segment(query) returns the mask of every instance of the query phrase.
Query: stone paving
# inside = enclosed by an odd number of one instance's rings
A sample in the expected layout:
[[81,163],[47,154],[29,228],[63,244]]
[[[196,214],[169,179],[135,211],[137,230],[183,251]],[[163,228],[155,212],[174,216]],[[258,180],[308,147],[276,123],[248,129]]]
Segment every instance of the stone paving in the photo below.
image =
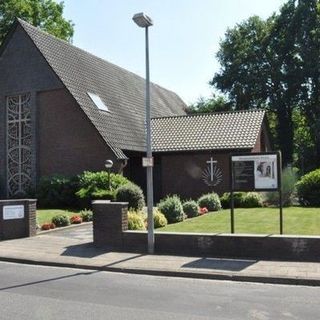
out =
[[92,239],[92,223],[40,234],[32,238],[19,239],[0,242],[0,260],[39,264],[74,267],[124,272],[179,276],[214,279],[227,279],[231,280],[312,285],[320,285],[320,263],[251,260],[237,259],[228,259],[189,257],[115,252],[106,252],[93,246]]

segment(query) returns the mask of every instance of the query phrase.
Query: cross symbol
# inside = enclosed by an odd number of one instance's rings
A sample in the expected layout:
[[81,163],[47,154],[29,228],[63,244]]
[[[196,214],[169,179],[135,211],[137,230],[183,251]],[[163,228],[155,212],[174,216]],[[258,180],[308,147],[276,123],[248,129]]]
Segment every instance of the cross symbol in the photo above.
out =
[[213,160],[212,156],[209,161],[206,161],[206,163],[210,164],[210,172],[211,176],[210,177],[212,182],[213,180],[213,165],[217,163],[219,161]]

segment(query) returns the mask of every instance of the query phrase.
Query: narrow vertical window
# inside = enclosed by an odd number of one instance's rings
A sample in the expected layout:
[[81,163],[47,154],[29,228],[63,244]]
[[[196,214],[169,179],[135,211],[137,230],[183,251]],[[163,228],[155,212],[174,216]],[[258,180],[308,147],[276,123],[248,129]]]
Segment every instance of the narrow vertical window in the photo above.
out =
[[31,97],[30,94],[22,94],[24,95],[19,95],[7,97],[7,192],[9,197],[23,195],[28,191],[32,184],[32,140],[31,117],[31,105],[30,101]]

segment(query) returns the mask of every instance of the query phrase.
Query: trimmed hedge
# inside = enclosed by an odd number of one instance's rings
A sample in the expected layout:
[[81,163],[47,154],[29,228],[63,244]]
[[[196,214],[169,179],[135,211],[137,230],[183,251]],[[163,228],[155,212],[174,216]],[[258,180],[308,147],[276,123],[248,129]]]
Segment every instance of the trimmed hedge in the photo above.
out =
[[129,211],[128,214],[128,229],[131,230],[145,230],[145,226],[144,217],[143,215],[137,212],[133,211]]
[[300,204],[304,206],[309,206],[320,207],[320,168],[319,168],[303,176],[299,182],[296,185],[298,195]]
[[145,205],[145,201],[142,189],[138,186],[132,183],[128,183],[118,188],[115,193],[115,200],[119,202],[128,202],[128,208],[134,210],[141,210]]
[[63,214],[59,215],[57,215],[52,218],[52,223],[57,227],[62,227],[70,225],[70,220],[68,216]]
[[214,193],[209,193],[204,195],[199,198],[198,203],[199,207],[202,208],[207,208],[209,212],[210,211],[217,211],[221,210],[221,203],[218,194]]
[[183,210],[186,215],[188,218],[192,218],[198,216],[199,214],[199,208],[197,202],[193,200],[190,200],[183,203]]
[[79,179],[76,177],[69,177],[54,175],[55,176],[42,177],[39,182],[36,191],[36,196],[38,200],[38,206],[41,208],[75,208],[79,207],[79,200],[76,195],[75,195],[79,187]]
[[242,207],[246,208],[250,208],[263,207],[263,202],[262,197],[259,193],[253,192],[247,192],[249,193],[245,194],[242,200],[242,204],[241,202]]
[[154,221],[154,228],[158,228],[165,227],[168,223],[168,222],[164,214],[162,214],[159,210],[155,209],[153,213]]
[[[225,209],[226,209],[230,208],[231,204],[231,197],[229,192],[225,192],[220,199],[222,207]],[[245,196],[245,193],[243,192],[234,192],[234,207],[237,208],[241,207],[242,205],[243,200]]]
[[174,196],[168,196],[164,199],[162,199],[158,205],[158,208],[161,213],[163,213],[169,223],[173,223],[182,221],[184,220],[184,216],[182,204],[180,198],[176,195],[172,195]]

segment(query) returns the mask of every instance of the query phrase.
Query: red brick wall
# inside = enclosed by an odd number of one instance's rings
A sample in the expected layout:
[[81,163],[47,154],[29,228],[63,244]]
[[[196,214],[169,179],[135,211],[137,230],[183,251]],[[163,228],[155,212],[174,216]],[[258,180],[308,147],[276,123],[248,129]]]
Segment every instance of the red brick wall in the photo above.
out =
[[55,174],[70,175],[74,175],[87,170],[97,171],[98,170],[105,170],[104,165],[106,159],[110,159],[115,163],[114,171],[118,171],[120,163],[116,159],[112,152],[87,117],[67,91],[66,89],[49,91],[37,93],[37,117],[38,125],[37,138],[38,142],[37,155],[37,160],[39,177]]
[[[213,191],[221,194],[229,190],[229,153],[225,152],[204,153],[198,152],[200,153],[190,153],[162,154],[161,159],[161,174],[162,196],[170,194],[177,194],[184,198],[189,198],[191,197],[195,199],[201,195]],[[210,187],[203,182],[202,174],[203,170],[209,165],[205,161],[209,161],[211,157],[218,162],[217,165],[222,171],[222,182],[215,187]]]

